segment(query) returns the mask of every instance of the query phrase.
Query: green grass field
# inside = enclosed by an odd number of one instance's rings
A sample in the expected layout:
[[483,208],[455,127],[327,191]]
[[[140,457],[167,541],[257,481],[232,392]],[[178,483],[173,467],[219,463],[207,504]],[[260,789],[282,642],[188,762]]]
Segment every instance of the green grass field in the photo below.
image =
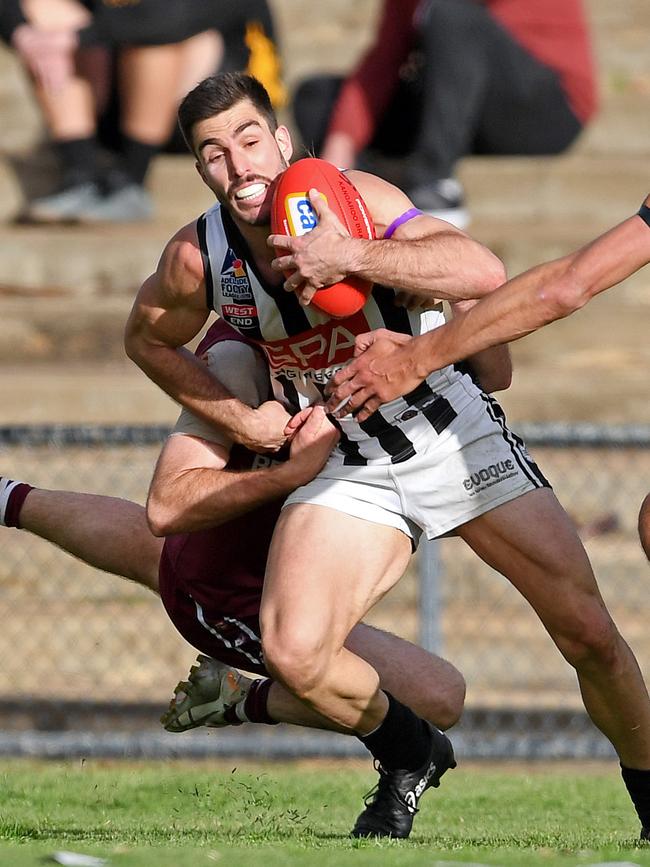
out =
[[92,760],[61,763],[11,760],[4,764],[0,788],[0,865],[14,867],[39,864],[59,850],[103,857],[116,867],[151,865],[158,867],[209,867],[215,863],[260,867],[365,865],[444,865],[456,863],[507,865],[584,865],[608,863],[650,865],[650,846],[636,846],[638,824],[614,763],[596,766],[588,764],[488,766],[469,763],[446,776],[439,790],[426,793],[411,841],[353,841],[346,836],[361,806],[361,796],[374,783],[374,774],[364,764],[323,762],[267,765],[164,762],[123,763]]

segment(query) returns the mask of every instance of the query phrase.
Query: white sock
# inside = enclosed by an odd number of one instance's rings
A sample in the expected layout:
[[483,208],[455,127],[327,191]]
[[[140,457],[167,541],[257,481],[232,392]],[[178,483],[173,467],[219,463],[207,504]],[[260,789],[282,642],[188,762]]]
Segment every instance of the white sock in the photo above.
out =
[[0,525],[7,526],[5,522],[5,515],[10,496],[15,487],[21,483],[4,477],[0,477]]

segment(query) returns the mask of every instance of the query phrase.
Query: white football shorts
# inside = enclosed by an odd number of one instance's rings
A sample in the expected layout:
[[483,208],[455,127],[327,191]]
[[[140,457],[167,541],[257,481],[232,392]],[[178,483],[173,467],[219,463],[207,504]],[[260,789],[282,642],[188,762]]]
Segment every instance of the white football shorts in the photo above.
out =
[[418,453],[401,463],[358,466],[344,466],[340,453],[335,452],[317,477],[288,496],[285,506],[296,503],[310,503],[331,508],[369,521],[395,527],[410,536],[415,548],[422,533],[429,539],[441,536],[472,519],[531,490],[550,486],[528,453],[522,440],[506,427],[504,413],[496,401],[481,392],[457,415],[440,439],[433,433],[427,446],[418,443]]

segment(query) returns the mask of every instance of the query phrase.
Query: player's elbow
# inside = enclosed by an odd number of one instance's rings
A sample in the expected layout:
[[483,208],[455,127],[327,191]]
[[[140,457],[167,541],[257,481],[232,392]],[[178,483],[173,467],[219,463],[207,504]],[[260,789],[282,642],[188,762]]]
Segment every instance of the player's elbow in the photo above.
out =
[[506,282],[507,276],[504,264],[498,257],[491,253],[488,255],[484,256],[482,260],[476,283],[477,293],[477,297],[481,297],[489,294]]
[[149,527],[153,535],[157,537],[164,537],[180,531],[178,523],[178,516],[169,498],[160,495],[159,491],[153,486],[149,493],[146,506],[146,516]]
[[567,271],[550,284],[541,287],[538,294],[539,305],[546,311],[546,322],[548,323],[568,316],[580,309],[587,303],[594,294],[590,285],[579,279],[572,269],[568,269]]
[[124,332],[123,343],[125,352],[128,358],[140,365],[145,356],[145,344],[143,339],[141,330],[131,317],[127,321]]

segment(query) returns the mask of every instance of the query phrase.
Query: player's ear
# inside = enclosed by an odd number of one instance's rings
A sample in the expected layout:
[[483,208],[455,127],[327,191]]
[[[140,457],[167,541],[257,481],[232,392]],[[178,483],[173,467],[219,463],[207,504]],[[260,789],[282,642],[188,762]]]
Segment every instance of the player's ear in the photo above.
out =
[[289,162],[293,153],[293,146],[290,134],[288,128],[282,125],[275,130],[275,139],[282,154],[287,163]]

